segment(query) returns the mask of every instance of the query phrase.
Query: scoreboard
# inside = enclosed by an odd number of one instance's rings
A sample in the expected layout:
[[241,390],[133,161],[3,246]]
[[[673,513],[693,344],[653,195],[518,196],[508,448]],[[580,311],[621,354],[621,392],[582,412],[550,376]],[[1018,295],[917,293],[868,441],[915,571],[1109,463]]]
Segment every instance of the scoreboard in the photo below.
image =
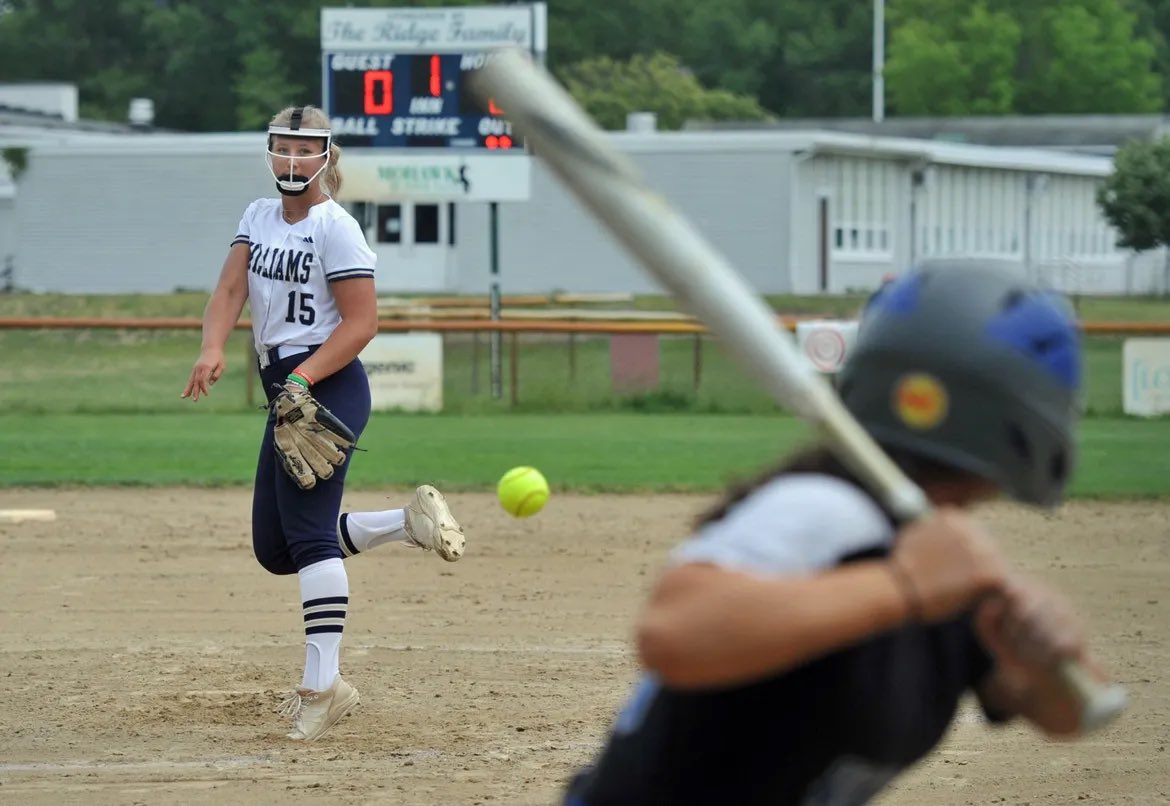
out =
[[485,6],[351,7],[321,9],[320,35],[322,107],[329,118],[334,141],[346,148],[344,183],[338,197],[341,201],[385,203],[455,201],[478,202],[525,201],[531,197],[531,157],[501,110],[490,100],[480,101],[470,89],[470,77],[501,49],[520,49],[542,63],[547,52],[547,3],[541,1]]
[[463,148],[505,151],[523,146],[514,138],[511,126],[493,102],[483,106],[467,88],[468,73],[482,66],[489,57],[486,52],[422,53],[352,52],[323,53],[324,108],[331,118],[335,140],[342,146],[404,148]]

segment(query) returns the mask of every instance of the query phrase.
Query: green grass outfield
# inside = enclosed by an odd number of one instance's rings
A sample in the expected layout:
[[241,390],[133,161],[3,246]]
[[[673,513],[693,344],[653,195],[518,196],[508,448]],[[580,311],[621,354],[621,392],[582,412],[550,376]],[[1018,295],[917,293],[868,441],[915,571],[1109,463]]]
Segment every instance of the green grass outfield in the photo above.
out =
[[[618,492],[715,491],[732,479],[746,477],[811,436],[803,424],[789,416],[661,415],[607,413],[551,415],[521,414],[464,416],[375,414],[361,441],[350,477],[353,488],[375,489],[381,486],[409,486],[428,481],[453,489],[488,489],[512,466],[529,463],[542,469],[556,489]],[[235,485],[251,483],[264,413],[219,413],[194,408],[187,414],[123,415],[7,415],[0,418],[0,485]],[[1096,418],[1084,422],[1081,431],[1082,459],[1072,492],[1079,497],[1149,497],[1170,494],[1170,421]]]
[[[183,291],[170,294],[38,294],[24,293],[0,294],[0,316],[115,317],[199,317],[202,313],[209,294],[196,291]],[[1087,321],[1170,321],[1170,297],[1102,297],[1092,296],[1074,300],[1081,318]],[[813,313],[834,316],[853,316],[864,302],[865,294],[803,296],[787,295],[767,295],[766,299],[776,310],[788,313]],[[632,303],[615,303],[598,307],[630,307],[646,310],[677,310],[677,303],[668,296],[646,295],[636,297]],[[212,273],[206,280],[210,284],[216,279]]]
[[[512,406],[510,383],[512,375],[510,338],[505,337],[503,355],[504,398],[498,401],[490,396],[488,337],[481,335],[477,350],[466,333],[444,338],[444,409],[449,413],[499,413],[514,409],[530,412],[638,411],[743,414],[776,412],[774,403],[726,358],[714,338],[701,339],[699,383],[695,387],[695,337],[665,336],[660,339],[660,385],[652,392],[634,395],[614,393],[610,380],[609,338],[601,337],[579,338],[571,360],[567,337],[524,333],[517,339],[517,406]],[[199,351],[200,337],[198,331],[0,330],[0,411],[27,413],[160,413],[185,411],[187,404],[178,397]],[[1085,340],[1085,409],[1089,414],[1115,416],[1122,411],[1121,368],[1122,337],[1096,336]],[[215,395],[200,406],[223,412],[248,410],[249,379],[245,369],[251,352],[248,333],[235,332],[227,348],[228,371],[217,386]],[[261,398],[254,374],[251,381],[253,402]]]
[[[732,478],[746,476],[809,436],[802,423],[777,413],[776,406],[727,360],[712,339],[702,339],[699,384],[695,386],[693,337],[661,339],[661,384],[651,393],[624,396],[610,389],[608,338],[579,339],[575,346],[572,375],[566,338],[525,334],[518,340],[518,404],[510,401],[509,340],[505,339],[504,398],[489,396],[487,337],[474,349],[469,336],[450,336],[444,344],[444,415],[375,414],[350,477],[355,487],[369,488],[432,481],[457,489],[485,489],[512,465],[533,464],[545,471],[556,488],[605,491],[716,490]],[[0,485],[136,484],[238,485],[250,483],[263,415],[253,407],[263,397],[245,369],[249,335],[237,331],[228,347],[229,370],[210,398],[193,405],[177,398],[200,346],[196,331],[0,331]],[[1086,340],[1086,417],[1082,429],[1082,459],[1073,494],[1105,497],[1170,496],[1170,418],[1146,421],[1121,417],[1121,338],[1095,337]],[[198,317],[207,298],[202,292],[163,295],[0,295],[0,316]],[[1170,321],[1170,300],[1087,298],[1079,302],[1085,320]],[[862,297],[769,297],[774,307],[785,312],[851,316]],[[638,308],[673,308],[670,299],[643,296],[633,303]]]

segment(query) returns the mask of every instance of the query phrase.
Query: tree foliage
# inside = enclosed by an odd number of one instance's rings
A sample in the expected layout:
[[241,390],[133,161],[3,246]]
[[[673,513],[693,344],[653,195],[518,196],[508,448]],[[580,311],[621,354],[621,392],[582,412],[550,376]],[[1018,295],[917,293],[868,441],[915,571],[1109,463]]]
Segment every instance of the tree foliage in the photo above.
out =
[[[228,130],[258,125],[279,106],[320,98],[319,0],[227,0],[0,0],[0,75],[6,81],[64,81],[78,84],[84,116],[125,121],[130,98],[144,96],[154,99],[157,125],[184,130]],[[944,0],[890,1],[886,80],[893,113],[933,115],[1084,112],[1150,112],[1168,107],[1170,84],[1161,78],[1170,71],[1170,0],[978,0],[974,5]],[[667,70],[672,94],[681,92],[710,116],[756,114],[749,98],[773,115],[811,117],[869,115],[871,87],[872,3],[865,0],[549,0],[550,67],[559,75],[574,74],[580,91],[624,65],[646,71],[655,54],[671,54],[707,100],[694,101],[697,89],[679,90],[680,77]],[[482,4],[483,0],[326,0],[326,5],[377,6]],[[615,108],[623,98],[604,100],[594,85],[592,102]],[[629,95],[624,100],[643,105],[641,96]]]
[[765,77],[758,96],[765,107],[779,114],[792,117],[868,116],[871,110],[872,86],[872,3],[853,0],[806,0],[778,3],[773,0],[756,0],[755,11],[761,18],[769,20],[778,37],[778,45],[770,59],[761,64]]
[[1135,8],[1152,19],[1147,0],[1135,0],[1133,9],[1116,0],[1031,0],[1027,4],[1008,0],[984,0],[969,6],[944,0],[900,0],[893,8],[886,82],[895,114],[917,115],[1148,113],[1162,109],[1164,85],[1158,66],[1158,34],[1140,24]]
[[965,14],[948,20],[912,19],[898,26],[893,32],[890,57],[885,69],[892,106],[901,114],[916,115],[1007,114],[1012,110],[1015,97],[1014,69],[1021,38],[1021,28],[1008,13],[989,10],[984,3],[976,3],[968,8]]
[[1170,244],[1170,137],[1157,142],[1135,141],[1120,148],[1115,157],[1114,171],[1098,191],[1097,201],[1104,217],[1119,233],[1118,246],[1138,250],[1146,250]]
[[1146,113],[1158,111],[1162,106],[1163,79],[1156,71],[1154,42],[1138,30],[1136,16],[1116,0],[1078,0],[1074,2],[1045,0],[1034,4],[1020,4],[1018,8],[1032,10],[1030,15],[1021,14],[1029,57],[1021,60],[1019,98],[1016,111],[1027,114],[1052,113]]
[[[1135,0],[1131,4],[1137,19],[1136,30],[1153,44],[1155,54],[1155,72],[1162,76],[1170,76],[1170,0]],[[1170,110],[1170,81],[1163,81],[1161,110]]]
[[603,128],[618,129],[625,127],[627,111],[655,112],[660,129],[678,129],[688,120],[758,120],[766,117],[766,112],[753,98],[723,90],[708,90],[672,55],[660,52],[648,56],[636,55],[628,60],[617,61],[607,57],[585,60],[559,71],[566,88]]

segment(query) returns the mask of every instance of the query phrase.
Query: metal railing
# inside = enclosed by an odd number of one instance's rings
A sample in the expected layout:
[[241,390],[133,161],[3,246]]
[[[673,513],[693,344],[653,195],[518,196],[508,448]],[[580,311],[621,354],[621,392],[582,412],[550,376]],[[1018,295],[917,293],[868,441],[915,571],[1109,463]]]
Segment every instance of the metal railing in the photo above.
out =
[[[552,319],[523,320],[443,319],[383,319],[379,321],[379,333],[430,332],[444,334],[468,334],[472,336],[472,390],[477,392],[480,342],[479,335],[485,333],[509,334],[509,399],[514,406],[518,400],[520,353],[518,342],[520,334],[567,334],[567,364],[570,381],[575,378],[577,363],[577,336],[638,335],[691,336],[693,340],[691,366],[693,390],[698,390],[703,376],[703,355],[702,342],[708,331],[704,325],[681,315],[677,321],[657,319],[650,321],[606,320],[568,321]],[[0,317],[0,330],[62,330],[85,329],[130,330],[201,330],[203,321],[197,318],[16,317]],[[1093,321],[1082,323],[1082,332],[1093,335],[1170,335],[1170,322]],[[248,374],[246,391],[248,405],[254,404],[256,361],[251,342],[246,346]],[[777,324],[792,332],[803,317],[778,317]],[[234,327],[239,331],[251,329],[251,320],[241,319]]]

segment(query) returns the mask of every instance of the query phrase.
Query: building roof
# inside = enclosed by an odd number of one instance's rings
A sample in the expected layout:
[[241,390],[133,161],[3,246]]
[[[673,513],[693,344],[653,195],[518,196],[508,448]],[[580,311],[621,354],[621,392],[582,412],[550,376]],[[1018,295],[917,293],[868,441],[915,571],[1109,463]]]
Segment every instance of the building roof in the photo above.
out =
[[108,133],[124,133],[136,131],[127,124],[106,121],[88,120],[67,121],[60,115],[0,103],[0,132],[9,127],[15,127],[61,131],[103,132]]
[[1110,154],[1118,147],[1132,140],[1157,140],[1170,134],[1170,115],[1038,115],[1032,116],[916,117],[890,117],[878,123],[868,118],[778,119],[766,122],[688,122],[687,131],[782,131],[819,130],[875,136],[902,137],[999,146],[1027,147]]
[[[628,153],[698,153],[737,152],[856,155],[935,164],[1106,177],[1113,170],[1111,158],[1029,148],[1008,148],[906,138],[880,137],[828,131],[675,131],[642,133],[618,132],[607,133],[618,148]],[[22,145],[45,153],[56,152],[99,154],[134,152],[142,154],[184,155],[195,152],[262,153],[264,132],[195,133],[135,132],[110,133],[87,131],[7,129],[0,124],[0,145]]]
[[1112,160],[1107,157],[1069,153],[1064,151],[1029,148],[1011,148],[908,138],[876,136],[817,130],[784,131],[770,130],[735,130],[701,131],[688,130],[679,132],[634,133],[616,132],[610,134],[620,148],[629,152],[664,151],[680,152],[725,150],[770,152],[781,151],[805,154],[832,154],[882,157],[924,163],[1096,176],[1105,176],[1112,172]]
[[246,133],[183,133],[129,130],[118,133],[92,131],[43,130],[26,128],[6,128],[0,125],[0,144],[22,145],[43,152],[98,153],[187,154],[200,151],[224,150],[236,153],[255,150],[263,151],[265,140],[264,132]]

